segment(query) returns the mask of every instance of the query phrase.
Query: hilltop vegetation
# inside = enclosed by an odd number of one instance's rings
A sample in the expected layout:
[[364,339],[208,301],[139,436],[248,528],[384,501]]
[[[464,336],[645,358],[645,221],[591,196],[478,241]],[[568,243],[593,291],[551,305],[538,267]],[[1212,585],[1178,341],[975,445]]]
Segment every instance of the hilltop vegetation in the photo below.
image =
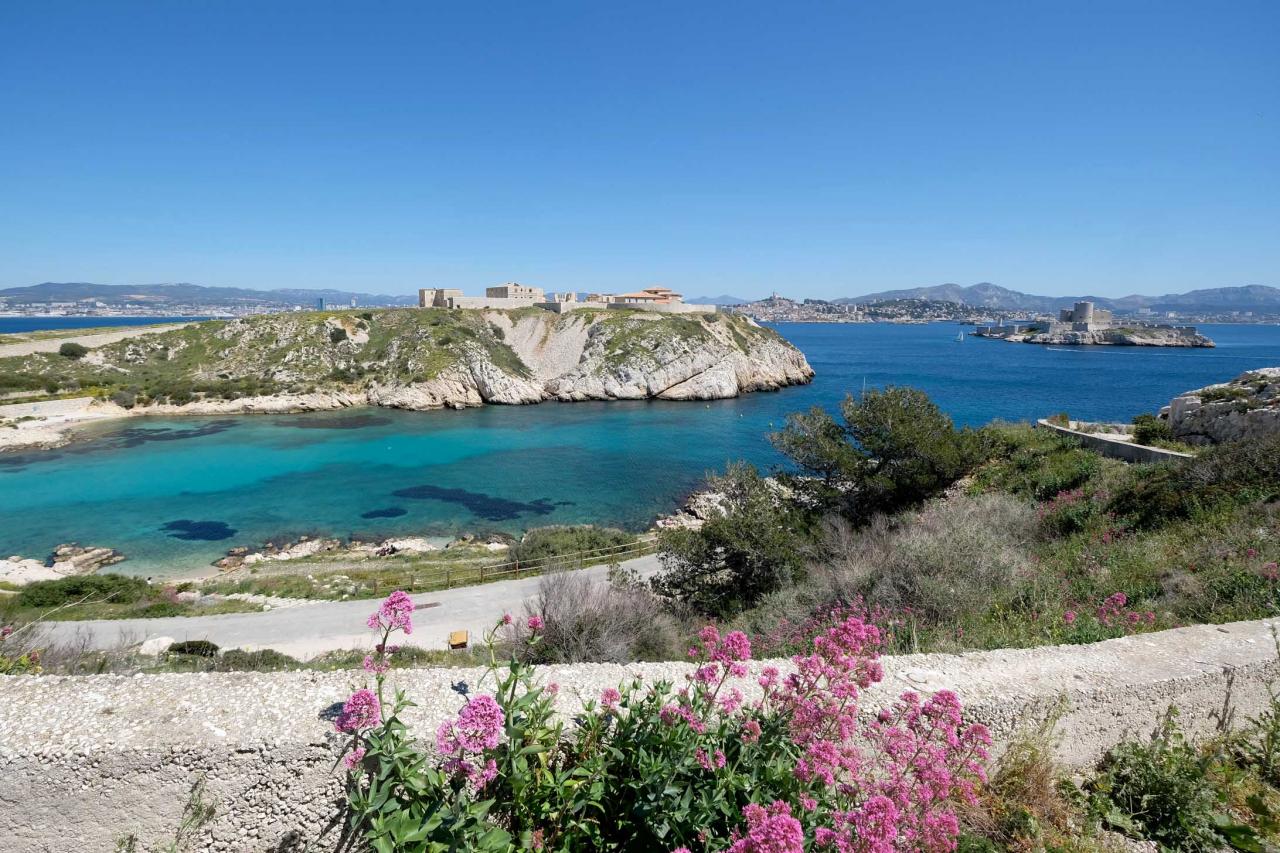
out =
[[[582,311],[559,316],[539,309],[500,311],[394,309],[390,310],[288,313],[207,322],[114,343],[87,352],[79,350],[0,359],[0,393],[91,394],[124,406],[185,406],[285,395],[340,395],[336,399],[299,401],[297,408],[321,408],[365,403],[416,408],[487,403],[529,403],[553,396],[564,399],[663,396],[671,387],[692,381],[695,386],[666,396],[715,397],[807,380],[811,373],[801,354],[775,334],[742,318],[725,315],[657,315],[634,311]],[[720,371],[706,388],[696,387],[701,373]]]
[[952,651],[1084,642],[1185,625],[1262,618],[1280,614],[1280,437],[1215,447],[1186,462],[1130,466],[1081,447],[1071,438],[1023,425],[996,423],[978,430],[956,429],[920,391],[893,388],[846,399],[839,419],[820,409],[796,415],[772,438],[795,466],[767,481],[750,465],[736,465],[709,483],[718,500],[700,529],[668,530],[660,539],[665,569],[651,583],[651,593],[690,630],[700,616],[741,628],[771,654],[795,651],[815,633],[852,612],[883,628],[891,652]]

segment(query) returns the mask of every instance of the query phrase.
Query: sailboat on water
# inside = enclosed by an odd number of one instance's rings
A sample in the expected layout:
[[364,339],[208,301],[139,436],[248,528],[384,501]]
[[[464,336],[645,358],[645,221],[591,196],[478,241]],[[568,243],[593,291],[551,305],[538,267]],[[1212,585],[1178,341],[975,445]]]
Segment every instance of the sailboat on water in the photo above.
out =
[[963,331],[958,332],[955,340],[959,343],[964,343],[965,337]]

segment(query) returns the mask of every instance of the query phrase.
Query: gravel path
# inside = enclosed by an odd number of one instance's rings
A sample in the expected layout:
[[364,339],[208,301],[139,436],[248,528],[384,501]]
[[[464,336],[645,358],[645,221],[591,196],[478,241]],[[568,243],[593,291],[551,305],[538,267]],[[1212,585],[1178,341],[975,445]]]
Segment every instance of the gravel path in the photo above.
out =
[[[86,640],[91,648],[108,648],[140,642],[151,637],[172,637],[175,641],[205,639],[224,647],[271,648],[304,660],[329,651],[363,647],[369,643],[364,621],[376,606],[377,599],[360,599],[275,609],[267,612],[145,619],[48,622],[46,635],[50,643]],[[413,600],[420,609],[414,615],[415,631],[405,642],[426,648],[445,649],[449,632],[467,629],[475,641],[505,613],[521,614],[524,602],[536,595],[540,578],[532,577],[414,595]],[[621,564],[647,577],[661,568],[656,555],[646,555]],[[608,565],[579,570],[601,582],[607,577]]]
[[43,352],[48,353],[57,352],[63,343],[71,342],[92,348],[143,335],[182,328],[192,323],[179,323],[128,328],[87,335],[68,334],[67,336],[5,344],[0,343],[0,357],[24,356]]

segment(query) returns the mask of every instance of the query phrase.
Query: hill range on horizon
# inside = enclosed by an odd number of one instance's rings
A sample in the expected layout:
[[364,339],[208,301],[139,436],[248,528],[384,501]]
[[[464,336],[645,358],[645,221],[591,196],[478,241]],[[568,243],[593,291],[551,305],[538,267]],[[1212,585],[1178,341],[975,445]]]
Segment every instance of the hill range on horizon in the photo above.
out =
[[[1153,296],[1135,294],[1122,297],[1109,297],[1090,295],[1047,296],[1027,293],[984,282],[969,286],[951,284],[882,291],[859,296],[838,298],[828,301],[840,304],[860,304],[915,299],[954,303],[997,310],[1051,313],[1082,300],[1092,301],[1099,307],[1122,313],[1131,313],[1143,309],[1159,312],[1173,311],[1184,312],[1249,311],[1269,313],[1280,311],[1280,288],[1263,285],[1252,285],[1201,289]],[[754,301],[730,296],[688,299],[699,304],[736,305],[747,304]]]
[[[1154,296],[1140,295],[1109,297],[1086,295],[1050,296],[1031,294],[985,282],[965,287],[954,283],[884,291],[829,300],[836,303],[867,303],[911,299],[953,302],[971,306],[1010,311],[1053,312],[1085,298],[1106,309],[1124,313],[1141,310],[1190,312],[1249,311],[1268,313],[1280,312],[1280,288],[1262,285],[1210,288]],[[235,287],[206,286],[187,283],[116,285],[76,282],[45,282],[37,285],[0,289],[0,302],[49,303],[94,299],[113,306],[139,302],[159,309],[167,305],[235,305],[268,307],[312,304],[318,299],[343,306],[354,298],[360,306],[406,307],[418,304],[416,295],[375,294],[342,290],[285,288],[264,290]],[[689,303],[734,306],[746,304],[756,300],[724,294],[688,298]]]

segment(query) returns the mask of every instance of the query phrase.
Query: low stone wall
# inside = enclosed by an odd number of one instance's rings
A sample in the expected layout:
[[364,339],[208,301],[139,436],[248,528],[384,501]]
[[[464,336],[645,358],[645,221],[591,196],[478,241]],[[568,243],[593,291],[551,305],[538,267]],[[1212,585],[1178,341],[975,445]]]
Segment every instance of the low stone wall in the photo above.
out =
[[[336,850],[341,842],[341,777],[333,770],[340,743],[330,723],[336,706],[359,682],[359,674],[298,672],[62,677],[0,677],[0,835],[6,852],[112,850],[116,839],[133,832],[145,844],[172,839],[193,786],[202,778],[218,812],[193,849],[216,851]],[[1177,629],[1094,644],[954,655],[913,655],[885,659],[886,679],[863,702],[873,708],[908,688],[925,694],[948,687],[961,695],[969,718],[989,724],[998,744],[1059,711],[1057,756],[1069,766],[1088,767],[1122,738],[1146,735],[1171,703],[1181,708],[1181,721],[1192,735],[1209,735],[1229,694],[1238,721],[1262,711],[1269,701],[1268,684],[1280,674],[1272,633],[1279,620]],[[397,670],[394,680],[417,704],[405,721],[427,741],[436,724],[455,713],[459,698],[450,685],[461,680],[482,691],[479,669]],[[561,685],[560,708],[570,713],[581,700],[631,677],[683,679],[688,663],[549,666],[540,675]]]
[[1183,460],[1192,458],[1192,454],[1160,448],[1147,446],[1110,438],[1065,427],[1041,419],[1037,421],[1037,427],[1051,430],[1078,440],[1086,447],[1108,457],[1136,463],[1147,463]]

